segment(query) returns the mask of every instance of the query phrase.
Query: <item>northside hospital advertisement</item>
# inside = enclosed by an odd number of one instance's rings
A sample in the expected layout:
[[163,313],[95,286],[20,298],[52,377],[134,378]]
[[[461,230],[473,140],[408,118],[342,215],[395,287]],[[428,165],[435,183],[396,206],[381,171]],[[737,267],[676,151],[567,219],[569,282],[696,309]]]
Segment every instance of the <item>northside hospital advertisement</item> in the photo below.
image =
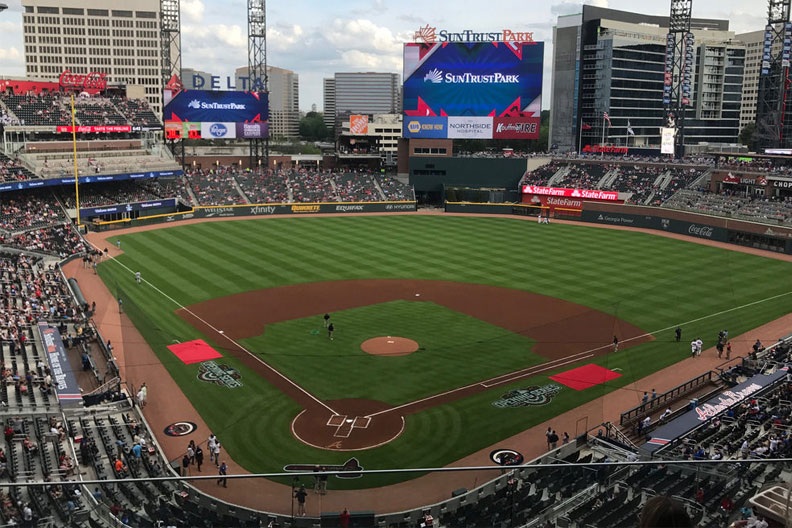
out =
[[513,139],[537,139],[539,135],[544,46],[542,42],[433,42],[429,43],[408,43],[404,45],[404,138]]
[[192,138],[210,139],[259,138],[268,138],[268,96],[267,92],[182,90],[167,103],[164,110],[165,134],[167,139]]

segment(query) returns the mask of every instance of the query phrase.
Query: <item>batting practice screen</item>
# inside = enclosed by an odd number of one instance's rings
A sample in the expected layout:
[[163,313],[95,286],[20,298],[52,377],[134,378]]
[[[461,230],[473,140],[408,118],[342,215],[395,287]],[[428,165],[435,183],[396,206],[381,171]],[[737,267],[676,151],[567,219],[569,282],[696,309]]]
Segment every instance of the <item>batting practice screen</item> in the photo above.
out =
[[542,42],[521,43],[505,42],[456,42],[452,43],[407,43],[404,47],[404,137],[415,138],[520,139],[537,139],[539,134],[544,47]]

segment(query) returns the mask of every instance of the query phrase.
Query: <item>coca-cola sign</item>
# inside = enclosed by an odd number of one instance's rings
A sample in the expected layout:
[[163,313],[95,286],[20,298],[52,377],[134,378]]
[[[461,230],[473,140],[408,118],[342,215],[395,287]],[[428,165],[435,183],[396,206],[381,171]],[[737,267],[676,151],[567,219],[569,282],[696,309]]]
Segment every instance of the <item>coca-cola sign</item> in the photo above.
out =
[[689,225],[688,234],[695,236],[708,238],[712,238],[713,233],[714,231],[712,227],[708,226],[702,226],[694,224]]
[[59,81],[59,85],[64,88],[90,89],[93,90],[105,90],[107,86],[107,73],[97,72],[91,72],[86,75],[73,73],[69,70],[65,70],[60,76]]

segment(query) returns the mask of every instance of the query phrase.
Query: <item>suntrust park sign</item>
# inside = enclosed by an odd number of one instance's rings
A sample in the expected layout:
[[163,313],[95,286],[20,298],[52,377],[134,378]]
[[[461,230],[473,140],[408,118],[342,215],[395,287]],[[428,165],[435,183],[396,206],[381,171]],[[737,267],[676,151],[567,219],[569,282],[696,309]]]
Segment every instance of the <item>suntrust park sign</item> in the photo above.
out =
[[442,29],[438,31],[436,27],[432,27],[427,24],[414,33],[414,42],[434,43],[453,42],[502,42],[531,43],[535,42],[533,38],[533,32],[522,32],[506,29],[496,32],[477,32],[468,29],[457,32],[452,32]]

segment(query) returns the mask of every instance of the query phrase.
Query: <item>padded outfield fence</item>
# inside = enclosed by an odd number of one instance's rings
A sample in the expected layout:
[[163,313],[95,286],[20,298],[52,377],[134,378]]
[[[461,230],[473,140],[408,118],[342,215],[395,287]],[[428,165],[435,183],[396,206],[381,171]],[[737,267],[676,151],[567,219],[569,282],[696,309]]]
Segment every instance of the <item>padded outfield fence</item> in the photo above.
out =
[[390,202],[332,202],[310,203],[277,203],[212,206],[198,206],[188,210],[136,218],[110,221],[97,221],[92,226],[99,231],[103,231],[163,223],[169,223],[184,220],[235,217],[264,217],[278,215],[333,214],[413,212],[417,210],[417,201],[392,201]]

